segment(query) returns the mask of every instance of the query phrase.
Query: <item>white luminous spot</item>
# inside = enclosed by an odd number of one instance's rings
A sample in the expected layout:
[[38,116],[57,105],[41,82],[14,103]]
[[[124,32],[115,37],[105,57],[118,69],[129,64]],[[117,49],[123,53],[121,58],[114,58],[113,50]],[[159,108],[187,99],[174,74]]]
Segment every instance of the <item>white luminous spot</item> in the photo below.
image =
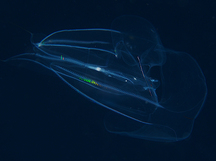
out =
[[37,46],[40,47],[43,45],[40,43],[39,42]]
[[100,67],[96,67],[97,72],[98,71],[101,71],[101,68]]
[[134,76],[134,80],[138,80],[135,78]]
[[152,83],[153,82],[158,82],[158,80],[152,79],[150,79]]

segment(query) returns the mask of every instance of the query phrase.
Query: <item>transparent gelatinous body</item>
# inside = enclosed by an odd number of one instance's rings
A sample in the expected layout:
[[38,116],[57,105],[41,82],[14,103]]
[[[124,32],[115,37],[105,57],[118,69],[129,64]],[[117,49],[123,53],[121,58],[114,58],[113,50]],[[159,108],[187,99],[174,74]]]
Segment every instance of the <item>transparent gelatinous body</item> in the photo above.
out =
[[5,61],[19,61],[23,60],[37,63],[54,72],[66,83],[78,92],[96,103],[115,112],[105,117],[105,125],[107,130],[111,132],[138,138],[155,141],[162,141],[169,142],[182,140],[188,137],[192,130],[194,121],[202,107],[207,93],[207,90],[204,76],[196,61],[188,53],[174,51],[163,47],[155,29],[148,21],[142,18],[134,16],[122,16],[113,21],[111,29],[89,29],[63,30],[55,32],[46,37],[38,43],[33,43],[35,53],[27,53],[15,56]]

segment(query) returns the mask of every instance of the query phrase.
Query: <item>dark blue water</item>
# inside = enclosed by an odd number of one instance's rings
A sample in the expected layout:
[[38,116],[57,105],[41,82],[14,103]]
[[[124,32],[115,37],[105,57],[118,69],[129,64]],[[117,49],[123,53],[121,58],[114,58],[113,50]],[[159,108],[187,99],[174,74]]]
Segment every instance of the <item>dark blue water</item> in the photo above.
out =
[[159,160],[170,161],[195,160],[200,161],[207,160],[212,161],[216,160],[215,117],[216,110],[214,97],[216,88],[215,83],[216,34],[215,30],[216,26],[216,13],[215,15],[216,3],[212,0],[203,1],[201,0],[179,0],[175,1],[171,0],[158,1],[146,0],[95,0],[35,1],[24,1],[1,0],[0,5],[0,59],[5,59],[11,56],[26,52],[31,52],[30,34],[16,26],[17,25],[33,33],[38,33],[46,35],[58,30],[65,29],[88,28],[110,28],[110,24],[116,17],[127,14],[140,16],[151,22],[155,27],[159,35],[164,46],[174,50],[187,52],[198,62],[206,78],[208,89],[208,95],[204,106],[201,112],[195,121],[194,127],[191,136],[186,140],[174,143],[163,143],[147,141],[109,133],[105,129],[103,123],[104,117],[108,111],[83,97],[71,89],[53,74],[46,71],[29,70],[21,66],[14,66],[0,62],[0,161],[58,160],[91,161],[112,160],[129,161],[134,160],[139,161],[152,161]]

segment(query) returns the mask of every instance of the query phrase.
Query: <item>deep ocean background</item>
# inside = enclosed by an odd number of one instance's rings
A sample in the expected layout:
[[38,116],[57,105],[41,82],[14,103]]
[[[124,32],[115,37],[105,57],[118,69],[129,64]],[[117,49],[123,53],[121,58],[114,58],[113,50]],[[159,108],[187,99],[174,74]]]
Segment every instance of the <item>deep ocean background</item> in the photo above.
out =
[[64,0],[58,1],[52,0],[33,0],[29,1],[21,0],[0,0],[0,59],[2,60],[18,54],[31,51],[30,34],[16,26],[17,25],[34,33],[40,33],[47,35],[55,31],[63,29],[92,28],[110,28],[111,23],[116,17],[127,14],[140,16],[146,19],[154,25],[160,37],[164,47],[179,51],[183,51],[189,53],[199,64],[206,78],[208,89],[208,95],[204,106],[201,112],[195,121],[194,128],[190,137],[183,141],[172,143],[164,143],[147,141],[109,133],[104,129],[103,120],[108,110],[92,102],[80,95],[70,88],[56,76],[48,71],[44,71],[40,72],[0,62],[0,161],[53,161],[58,160],[65,161],[69,160],[78,161],[178,161],[189,161],[193,160],[200,161],[216,161],[216,117],[215,94],[216,88],[215,84],[216,80],[215,56],[216,52],[216,0],[110,0]]

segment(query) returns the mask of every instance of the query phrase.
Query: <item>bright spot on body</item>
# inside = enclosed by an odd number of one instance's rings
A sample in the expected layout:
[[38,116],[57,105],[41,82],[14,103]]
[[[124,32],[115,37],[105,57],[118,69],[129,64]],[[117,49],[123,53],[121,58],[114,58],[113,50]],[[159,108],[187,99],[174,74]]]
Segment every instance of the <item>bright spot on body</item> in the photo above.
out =
[[97,72],[98,71],[101,71],[101,68],[100,67],[96,67]]

